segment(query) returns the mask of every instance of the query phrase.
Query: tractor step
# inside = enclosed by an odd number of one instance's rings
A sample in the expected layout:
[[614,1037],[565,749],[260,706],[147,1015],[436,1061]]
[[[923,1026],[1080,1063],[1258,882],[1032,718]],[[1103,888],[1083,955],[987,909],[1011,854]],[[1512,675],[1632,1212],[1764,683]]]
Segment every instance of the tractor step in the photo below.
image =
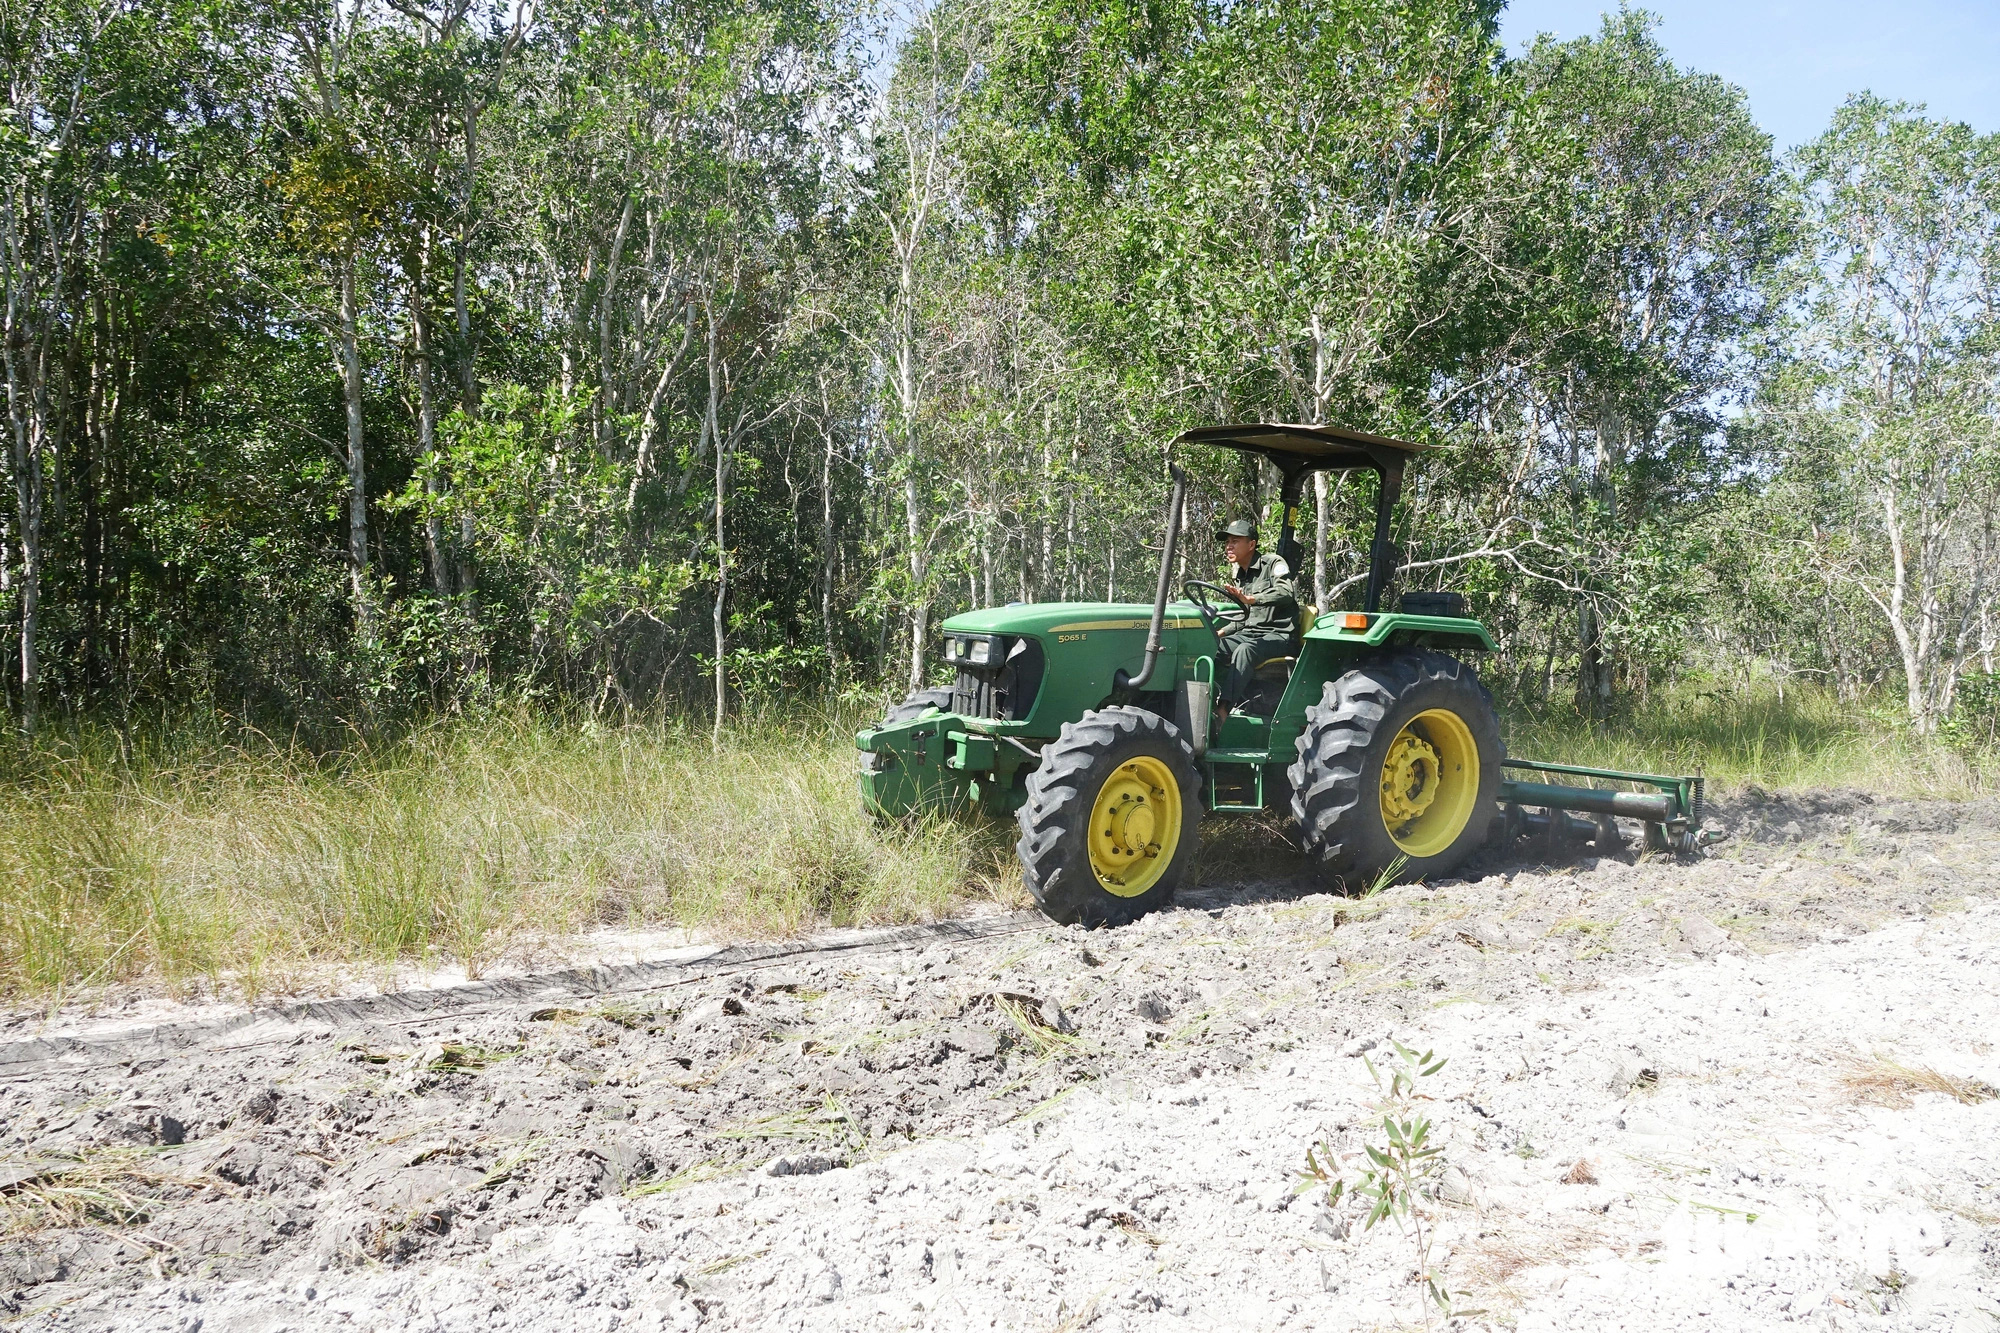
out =
[[[1268,753],[1261,749],[1212,749],[1202,757],[1206,780],[1204,794],[1207,800],[1207,809],[1214,813],[1237,814],[1259,813],[1265,808],[1264,785],[1264,770],[1268,760]],[[1250,801],[1217,799],[1223,785],[1217,781],[1217,766],[1249,769],[1248,778],[1232,779],[1228,784],[1232,795],[1246,791],[1250,792]]]

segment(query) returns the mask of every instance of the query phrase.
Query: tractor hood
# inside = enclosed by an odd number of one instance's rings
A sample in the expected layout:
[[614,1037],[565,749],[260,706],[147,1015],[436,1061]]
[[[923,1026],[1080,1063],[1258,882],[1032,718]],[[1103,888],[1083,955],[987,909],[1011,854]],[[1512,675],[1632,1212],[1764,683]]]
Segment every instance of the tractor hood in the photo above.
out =
[[[1128,680],[1142,668],[1153,607],[1142,603],[1062,602],[1028,603],[984,609],[950,617],[942,624],[945,662],[958,670],[951,711],[987,730],[1044,738],[1057,736],[1062,724],[1110,701],[1121,677]],[[1169,689],[1188,653],[1213,653],[1214,641],[1192,603],[1170,604],[1162,624],[1167,673],[1160,688]]]
[[[947,619],[941,628],[945,634],[1031,634],[1042,638],[1051,634],[1122,630],[1134,630],[1144,634],[1150,626],[1151,604],[1095,602],[1021,603],[964,613]],[[1169,603],[1164,629],[1196,629],[1202,627],[1198,611],[1190,602]]]

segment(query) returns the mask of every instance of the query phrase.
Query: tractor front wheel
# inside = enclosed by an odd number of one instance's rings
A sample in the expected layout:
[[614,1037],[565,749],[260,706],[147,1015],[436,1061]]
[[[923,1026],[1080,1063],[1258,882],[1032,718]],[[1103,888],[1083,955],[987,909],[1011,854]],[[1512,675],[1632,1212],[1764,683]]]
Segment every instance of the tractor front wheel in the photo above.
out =
[[1120,706],[1091,711],[1063,728],[1027,781],[1027,800],[1016,814],[1021,831],[1017,852],[1028,889],[1044,912],[1060,924],[1123,925],[1170,903],[1195,854],[1200,813],[1199,782],[1190,745],[1167,719],[1146,710]]
[[900,703],[890,708],[880,725],[888,725],[918,719],[933,711],[949,711],[952,706],[952,689],[947,686],[922,689],[912,694]]
[[1388,872],[1398,881],[1448,874],[1483,842],[1494,810],[1503,752],[1491,698],[1470,666],[1439,653],[1420,650],[1368,662],[1325,685],[1320,703],[1309,708],[1289,773],[1292,809],[1305,850],[1324,878],[1351,889],[1365,888]]

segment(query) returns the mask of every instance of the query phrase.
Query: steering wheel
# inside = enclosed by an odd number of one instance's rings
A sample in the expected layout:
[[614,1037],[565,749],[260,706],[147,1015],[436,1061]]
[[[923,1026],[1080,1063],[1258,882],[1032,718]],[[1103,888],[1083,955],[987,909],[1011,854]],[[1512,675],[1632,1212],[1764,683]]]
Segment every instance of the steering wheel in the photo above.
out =
[[1225,635],[1240,627],[1247,618],[1248,610],[1236,602],[1223,585],[1190,579],[1183,584],[1184,595],[1195,604],[1204,622],[1220,645]]

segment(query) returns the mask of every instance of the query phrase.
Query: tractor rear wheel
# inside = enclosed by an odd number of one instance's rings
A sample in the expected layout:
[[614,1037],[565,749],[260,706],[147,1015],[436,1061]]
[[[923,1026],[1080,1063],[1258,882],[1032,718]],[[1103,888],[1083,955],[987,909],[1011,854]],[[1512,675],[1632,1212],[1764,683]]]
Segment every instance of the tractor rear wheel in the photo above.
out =
[[1041,765],[1027,778],[1027,799],[1016,815],[1022,833],[1016,847],[1027,887],[1045,914],[1061,924],[1122,925],[1169,904],[1195,856],[1200,812],[1199,781],[1190,744],[1167,719],[1146,710],[1120,706],[1091,711],[1062,728],[1058,738],[1043,750]]
[[1415,651],[1367,662],[1325,685],[1320,703],[1308,708],[1294,763],[1288,768],[1292,809],[1306,852],[1324,878],[1351,889],[1364,888],[1394,867],[1394,880],[1405,881],[1449,873],[1481,845],[1493,814],[1504,752],[1490,695],[1470,666],[1437,652]]

